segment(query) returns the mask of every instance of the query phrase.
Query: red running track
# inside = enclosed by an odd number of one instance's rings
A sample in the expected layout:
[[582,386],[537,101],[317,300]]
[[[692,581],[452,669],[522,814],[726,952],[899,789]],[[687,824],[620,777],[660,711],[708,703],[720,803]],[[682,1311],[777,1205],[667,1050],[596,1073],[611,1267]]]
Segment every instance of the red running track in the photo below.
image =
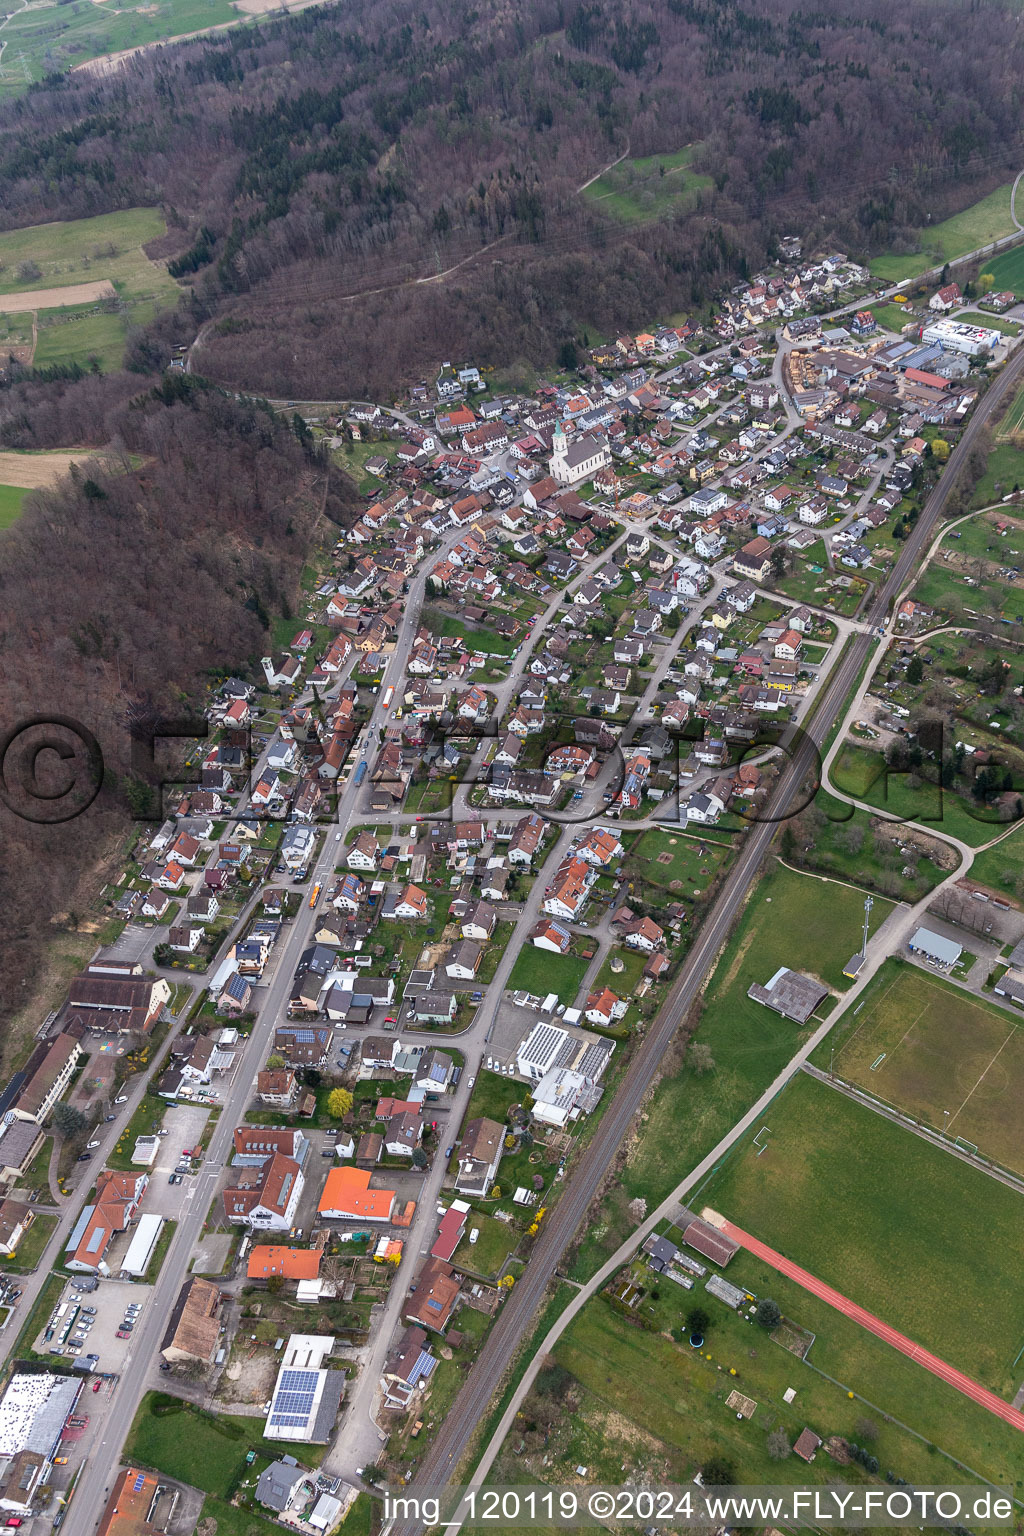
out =
[[724,1221],[722,1231],[758,1258],[879,1338],[979,1405],[1019,1430],[1024,1431],[1024,1415],[999,1396],[922,1347],[827,1284],[729,1221]]

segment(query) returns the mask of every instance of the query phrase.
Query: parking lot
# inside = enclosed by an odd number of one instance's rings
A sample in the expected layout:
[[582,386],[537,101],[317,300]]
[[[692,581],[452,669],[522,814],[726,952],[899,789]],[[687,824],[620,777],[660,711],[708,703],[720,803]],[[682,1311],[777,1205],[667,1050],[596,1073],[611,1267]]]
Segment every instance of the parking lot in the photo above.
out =
[[[75,1291],[75,1281],[69,1281],[62,1294],[56,1310],[65,1304],[68,1310],[58,1321],[49,1341],[45,1336],[50,1324],[49,1317],[45,1320],[43,1329],[32,1344],[36,1353],[44,1353],[59,1345],[65,1354],[77,1339],[83,1339],[76,1358],[92,1353],[99,1355],[96,1371],[118,1374],[131,1341],[130,1335],[124,1339],[116,1338],[129,1305],[146,1307],[152,1294],[151,1286],[103,1278],[96,1289],[90,1292]],[[63,1346],[61,1340],[68,1321],[74,1319]]]
[[194,1197],[198,1176],[186,1174],[181,1184],[172,1185],[169,1181],[179,1162],[184,1149],[193,1149],[198,1145],[208,1120],[210,1111],[207,1107],[169,1103],[162,1127],[168,1133],[160,1137],[160,1146],[153,1164],[149,1167],[150,1183],[144,1199],[143,1210],[175,1220],[180,1218],[187,1202]]

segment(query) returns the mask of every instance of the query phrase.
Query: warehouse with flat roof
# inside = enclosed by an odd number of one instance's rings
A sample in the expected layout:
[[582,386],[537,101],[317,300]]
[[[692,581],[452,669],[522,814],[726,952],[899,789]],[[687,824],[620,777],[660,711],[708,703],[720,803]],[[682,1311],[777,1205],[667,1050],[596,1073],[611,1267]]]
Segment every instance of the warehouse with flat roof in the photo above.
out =
[[908,947],[912,953],[919,955],[934,966],[949,971],[958,961],[962,953],[962,946],[954,940],[945,937],[926,927],[922,926],[915,931],[908,942]]

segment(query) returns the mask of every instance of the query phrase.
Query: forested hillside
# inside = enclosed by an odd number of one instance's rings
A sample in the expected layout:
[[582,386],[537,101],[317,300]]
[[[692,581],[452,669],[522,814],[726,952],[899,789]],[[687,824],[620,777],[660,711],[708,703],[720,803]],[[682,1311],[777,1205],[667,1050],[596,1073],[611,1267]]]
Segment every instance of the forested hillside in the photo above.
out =
[[[0,220],[9,225],[159,202],[172,222],[172,271],[194,285],[193,308],[173,336],[188,341],[208,318],[202,366],[221,381],[283,394],[376,393],[446,355],[547,360],[567,336],[648,321],[653,310],[685,308],[761,259],[778,233],[794,229],[858,252],[906,248],[918,226],[944,216],[1020,169],[1024,44],[1017,8],[992,1],[910,0],[896,9],[880,0],[824,0],[811,11],[790,0],[764,0],[755,8],[723,0],[544,0],[513,8],[494,0],[352,0],[142,55],[116,76],[73,75],[44,83],[0,114]],[[703,185],[693,205],[661,222],[623,229],[577,195],[582,181],[621,154],[665,153],[694,142]],[[407,278],[439,273],[478,253],[445,283],[393,288]],[[157,347],[136,346],[139,366],[162,359],[167,325]]]
[[[0,906],[4,913],[4,943],[0,950],[0,1017],[8,1018],[32,986],[34,966],[50,936],[52,915],[84,910],[95,866],[114,838],[129,828],[130,725],[145,714],[179,715],[203,695],[211,674],[245,667],[264,651],[269,614],[291,611],[313,525],[327,501],[324,469],[266,409],[184,381],[148,388],[135,376],[130,398],[122,383],[93,379],[20,387],[0,395],[0,441],[36,447],[67,441],[61,422],[72,422],[75,442],[113,445],[104,469],[93,462],[54,491],[33,493],[19,522],[0,539],[0,664],[5,732],[32,718],[65,716],[82,723],[100,743],[105,770],[102,793],[84,814],[55,826],[43,826],[11,813],[7,800],[23,804],[17,788],[17,752],[10,756],[0,812]],[[39,776],[54,770],[58,789],[65,765],[43,760]]]

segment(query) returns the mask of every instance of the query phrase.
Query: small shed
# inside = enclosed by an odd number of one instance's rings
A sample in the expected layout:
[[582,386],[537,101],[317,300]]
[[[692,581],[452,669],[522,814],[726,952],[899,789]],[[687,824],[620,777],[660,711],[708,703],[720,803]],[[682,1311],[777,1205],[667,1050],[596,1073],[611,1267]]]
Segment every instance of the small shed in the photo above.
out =
[[821,1443],[821,1439],[813,1430],[805,1427],[796,1441],[793,1448],[795,1453],[808,1463],[814,1460],[815,1454]]

